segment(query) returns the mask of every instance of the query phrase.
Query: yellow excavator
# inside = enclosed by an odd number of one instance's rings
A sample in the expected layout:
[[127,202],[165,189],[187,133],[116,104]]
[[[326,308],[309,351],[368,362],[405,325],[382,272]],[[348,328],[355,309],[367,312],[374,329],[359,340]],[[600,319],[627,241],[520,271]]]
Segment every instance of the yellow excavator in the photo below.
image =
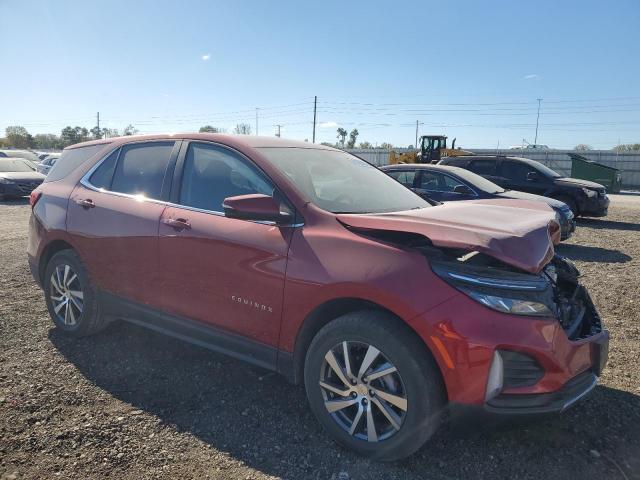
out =
[[419,142],[420,148],[416,151],[401,153],[397,153],[392,150],[389,156],[389,164],[430,163],[437,163],[442,157],[453,156],[473,155],[473,152],[459,149],[455,149],[455,145],[456,139],[454,138],[451,148],[447,148],[447,136],[439,135],[425,135],[420,137]]

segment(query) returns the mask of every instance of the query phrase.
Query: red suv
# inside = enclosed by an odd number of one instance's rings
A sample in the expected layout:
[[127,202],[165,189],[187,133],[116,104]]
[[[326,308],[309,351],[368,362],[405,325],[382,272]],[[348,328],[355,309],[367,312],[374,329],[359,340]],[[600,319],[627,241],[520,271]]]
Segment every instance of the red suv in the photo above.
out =
[[34,277],[43,288],[47,306],[57,329],[73,337],[95,333],[113,320],[127,320],[284,374],[294,383],[304,382],[313,414],[336,441],[362,454],[384,460],[401,458],[417,450],[436,431],[446,406],[461,405],[507,414],[561,412],[592,390],[607,359],[608,335],[572,263],[553,253],[559,230],[552,211],[545,204],[515,200],[481,200],[433,206],[368,163],[345,152],[313,144],[270,138],[208,134],[188,134],[117,138],[80,144],[67,148],[42,185],[32,195],[28,258]]

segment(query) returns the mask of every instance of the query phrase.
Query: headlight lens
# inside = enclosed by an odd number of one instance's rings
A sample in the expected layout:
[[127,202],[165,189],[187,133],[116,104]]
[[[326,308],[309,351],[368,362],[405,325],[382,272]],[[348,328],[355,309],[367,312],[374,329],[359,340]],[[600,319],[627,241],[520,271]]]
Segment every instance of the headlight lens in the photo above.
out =
[[0,177],[0,183],[5,184],[10,184],[14,183],[14,182],[8,179]]
[[551,311],[545,304],[535,301],[509,298],[502,296],[496,296],[481,292],[461,288],[459,289],[478,302],[488,307],[501,312],[518,315],[539,316],[549,317],[554,315]]
[[582,189],[586,196],[590,198],[594,198],[598,196],[598,192],[596,190],[592,190],[587,188],[582,188]]
[[452,262],[442,262],[434,261],[431,265],[433,271],[449,284],[474,300],[490,308],[500,312],[516,315],[543,317],[554,317],[554,308],[552,288],[550,282],[543,277],[482,267],[468,266]]

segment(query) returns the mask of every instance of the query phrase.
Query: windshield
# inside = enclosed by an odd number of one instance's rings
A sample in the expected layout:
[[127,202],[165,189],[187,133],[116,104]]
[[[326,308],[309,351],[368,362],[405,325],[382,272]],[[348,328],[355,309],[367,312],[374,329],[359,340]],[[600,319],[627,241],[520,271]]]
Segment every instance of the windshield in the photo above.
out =
[[334,213],[378,213],[398,211],[429,207],[430,204],[375,167],[356,157],[345,152],[333,150],[298,148],[265,148],[258,149],[266,158],[286,174],[306,197],[319,208]]
[[0,172],[33,172],[35,169],[30,166],[25,160],[19,159],[0,158]]
[[455,167],[450,171],[475,188],[489,194],[503,193],[507,190],[477,174],[465,169]]
[[543,164],[539,162],[532,160],[527,159],[531,166],[535,168],[546,177],[557,178],[559,178],[563,176],[554,171]]

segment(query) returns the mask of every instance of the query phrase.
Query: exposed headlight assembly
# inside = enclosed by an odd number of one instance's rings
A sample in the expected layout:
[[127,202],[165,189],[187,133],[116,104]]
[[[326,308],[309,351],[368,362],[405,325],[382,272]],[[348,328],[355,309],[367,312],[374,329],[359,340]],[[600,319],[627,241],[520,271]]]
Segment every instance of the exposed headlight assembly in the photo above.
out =
[[552,287],[549,281],[542,277],[488,268],[462,265],[452,262],[442,262],[434,261],[431,265],[433,271],[445,281],[474,300],[490,308],[503,313],[518,315],[541,317],[555,317]]
[[596,190],[592,190],[588,188],[584,188],[584,186],[582,189],[586,196],[590,198],[594,198],[598,196],[598,192]]

